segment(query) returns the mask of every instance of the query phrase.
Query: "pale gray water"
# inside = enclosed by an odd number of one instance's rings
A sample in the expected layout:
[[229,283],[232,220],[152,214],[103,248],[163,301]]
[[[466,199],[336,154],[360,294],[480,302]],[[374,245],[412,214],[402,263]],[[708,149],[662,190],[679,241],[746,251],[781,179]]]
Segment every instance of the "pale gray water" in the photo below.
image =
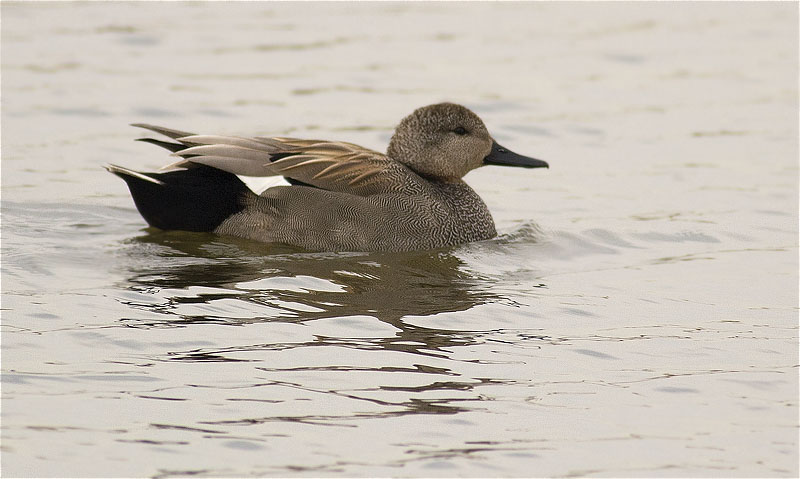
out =
[[[798,35],[796,3],[502,4],[2,3],[2,474],[8,476],[798,476]],[[140,134],[127,123],[149,122],[202,133],[288,135],[346,140],[383,150],[397,121],[418,106],[445,100],[463,102],[480,114],[501,144],[550,162],[550,171],[484,168],[466,177],[491,207],[501,235],[498,239],[445,250],[398,254],[314,254],[220,237],[146,230],[122,182],[100,168],[106,161],[140,169],[156,169],[169,160],[159,148],[131,141]]]

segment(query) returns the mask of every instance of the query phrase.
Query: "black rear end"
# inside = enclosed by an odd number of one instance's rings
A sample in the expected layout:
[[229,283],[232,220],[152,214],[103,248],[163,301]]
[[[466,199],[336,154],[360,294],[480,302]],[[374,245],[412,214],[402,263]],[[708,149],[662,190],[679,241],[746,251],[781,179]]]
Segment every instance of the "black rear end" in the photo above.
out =
[[178,230],[200,232],[212,232],[227,218],[243,209],[247,195],[255,195],[236,175],[207,166],[198,165],[191,168],[161,173],[142,173],[109,164],[106,169],[125,180],[138,210],[150,226],[165,230]]

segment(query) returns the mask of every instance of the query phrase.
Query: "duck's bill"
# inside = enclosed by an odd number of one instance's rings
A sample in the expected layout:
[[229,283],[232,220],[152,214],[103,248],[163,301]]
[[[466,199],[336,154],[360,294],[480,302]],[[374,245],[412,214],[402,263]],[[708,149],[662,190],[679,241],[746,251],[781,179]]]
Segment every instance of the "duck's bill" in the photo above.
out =
[[492,149],[489,155],[484,160],[484,164],[489,164],[520,167],[533,168],[537,168],[539,167],[550,168],[547,162],[529,157],[523,156],[513,152],[503,147],[496,142],[493,142]]

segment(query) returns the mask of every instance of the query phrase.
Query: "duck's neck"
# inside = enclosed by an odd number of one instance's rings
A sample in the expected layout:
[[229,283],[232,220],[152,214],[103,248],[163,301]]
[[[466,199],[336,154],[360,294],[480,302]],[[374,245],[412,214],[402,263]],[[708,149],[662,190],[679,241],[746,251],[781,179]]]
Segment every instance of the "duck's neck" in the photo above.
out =
[[496,233],[494,222],[486,204],[474,190],[462,180],[445,183],[441,182],[437,183],[442,202],[447,205],[450,212],[450,220],[457,225],[456,228],[469,236],[465,241],[473,241],[486,239],[494,237]]

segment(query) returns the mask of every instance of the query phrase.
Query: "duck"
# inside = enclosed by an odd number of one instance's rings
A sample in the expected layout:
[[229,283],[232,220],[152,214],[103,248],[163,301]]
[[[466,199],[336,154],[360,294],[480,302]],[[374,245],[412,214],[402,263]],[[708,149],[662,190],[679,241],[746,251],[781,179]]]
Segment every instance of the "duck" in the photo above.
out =
[[[486,164],[527,168],[550,168],[545,161],[515,153],[497,144],[478,115],[466,107],[455,103],[439,103],[418,108],[398,123],[385,154],[347,142],[275,137],[249,137],[197,134],[141,123],[131,125],[168,137],[168,141],[152,138],[138,139],[167,149],[178,159],[157,172],[141,172],[108,163],[105,168],[125,181],[138,211],[151,228],[203,232],[295,246],[305,250],[330,252],[405,251],[441,248],[490,239],[497,235],[495,223],[484,201],[462,178],[469,172]],[[239,177],[283,176],[289,184],[271,187],[256,195]]]

